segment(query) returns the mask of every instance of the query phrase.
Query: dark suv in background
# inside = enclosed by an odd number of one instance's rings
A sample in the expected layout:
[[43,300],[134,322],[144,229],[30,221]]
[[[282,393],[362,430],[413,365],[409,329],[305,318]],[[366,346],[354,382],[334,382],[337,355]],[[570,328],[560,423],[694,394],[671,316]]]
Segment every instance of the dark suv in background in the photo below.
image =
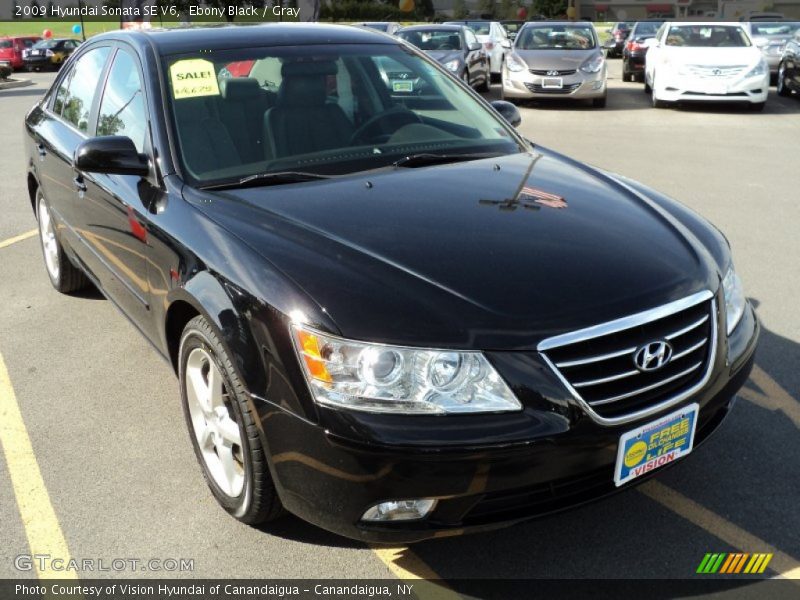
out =
[[621,57],[625,43],[634,24],[633,22],[616,22],[610,30],[610,37],[605,41],[604,46],[607,52],[607,57]]
[[647,51],[645,44],[646,39],[655,37],[658,30],[664,22],[664,20],[649,20],[636,22],[633,26],[627,38],[622,55],[623,59],[622,72],[622,77],[623,81],[644,81],[644,76],[645,58]]

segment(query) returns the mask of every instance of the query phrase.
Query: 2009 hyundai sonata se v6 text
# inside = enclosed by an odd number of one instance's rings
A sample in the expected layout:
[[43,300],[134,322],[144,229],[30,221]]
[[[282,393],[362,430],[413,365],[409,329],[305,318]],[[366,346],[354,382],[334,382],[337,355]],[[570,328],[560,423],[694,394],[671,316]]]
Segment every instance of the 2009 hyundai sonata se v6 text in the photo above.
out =
[[[288,511],[327,529],[366,541],[401,542],[494,527],[566,508],[632,485],[685,456],[719,426],[751,368],[759,326],[734,269],[728,244],[720,232],[684,206],[636,182],[582,164],[518,136],[519,112],[509,103],[490,104],[409,44],[367,30],[335,26],[276,25],[114,33],[94,37],[78,50],[25,120],[28,188],[39,223],[46,271],[56,289],[68,293],[92,282],[175,367],[190,438],[211,491],[228,513],[247,523],[261,523]],[[394,72],[411,73],[399,85]]]

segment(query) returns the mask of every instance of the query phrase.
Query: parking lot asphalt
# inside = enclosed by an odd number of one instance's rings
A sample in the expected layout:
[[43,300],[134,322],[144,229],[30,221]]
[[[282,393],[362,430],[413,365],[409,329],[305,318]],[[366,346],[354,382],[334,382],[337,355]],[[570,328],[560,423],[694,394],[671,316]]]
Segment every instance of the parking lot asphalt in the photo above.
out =
[[[621,82],[619,60],[610,61],[609,104],[604,110],[562,103],[523,106],[521,131],[535,142],[606,169],[639,180],[684,202],[716,224],[730,240],[747,295],[757,304],[763,330],[755,371],[723,428],[692,455],[644,486],[574,510],[491,533],[430,541],[407,548],[376,549],[323,532],[292,517],[258,530],[238,523],[217,506],[204,483],[184,426],[175,375],[111,304],[94,291],[70,297],[56,293],[48,282],[36,236],[4,243],[36,228],[25,185],[22,122],[25,112],[53,80],[52,74],[31,74],[35,86],[0,92],[0,414],[4,442],[28,434],[33,457],[15,456],[18,447],[3,447],[6,460],[0,462],[0,578],[36,577],[36,571],[18,571],[13,564],[16,555],[57,548],[60,535],[73,559],[193,559],[194,571],[181,573],[124,571],[101,576],[268,577],[344,577],[437,576],[454,582],[460,578],[691,578],[705,552],[774,552],[766,577],[781,574],[800,579],[800,434],[800,235],[797,175],[800,170],[800,100],[780,98],[772,90],[764,113],[719,106],[653,110],[640,84]],[[51,506],[60,531],[37,529],[35,520],[43,504]],[[10,433],[8,406],[18,406],[24,426]],[[47,493],[42,501],[34,468],[19,469],[31,457]],[[508,219],[530,218],[526,211],[508,212]]]

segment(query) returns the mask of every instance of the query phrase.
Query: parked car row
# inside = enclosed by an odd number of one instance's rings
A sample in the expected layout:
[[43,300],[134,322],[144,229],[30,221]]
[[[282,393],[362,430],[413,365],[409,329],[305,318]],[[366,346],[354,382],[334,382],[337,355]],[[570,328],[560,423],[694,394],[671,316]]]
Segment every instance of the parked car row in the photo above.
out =
[[7,63],[13,69],[25,69],[29,71],[46,69],[58,69],[80,44],[80,40],[69,38],[54,38],[42,39],[36,36],[15,36],[0,38],[0,63]]

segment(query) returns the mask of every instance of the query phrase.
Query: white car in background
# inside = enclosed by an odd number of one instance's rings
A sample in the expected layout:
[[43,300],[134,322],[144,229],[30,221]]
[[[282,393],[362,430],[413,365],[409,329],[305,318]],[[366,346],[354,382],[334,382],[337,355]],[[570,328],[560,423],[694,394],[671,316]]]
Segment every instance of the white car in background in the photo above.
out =
[[762,110],[767,99],[770,75],[769,68],[761,53],[740,23],[699,22],[695,23],[667,22],[660,28],[655,37],[646,42],[648,48],[645,67],[645,91],[652,93],[653,107],[661,108],[680,101],[745,102],[754,110]]
[[492,80],[496,82],[501,80],[504,59],[506,54],[510,52],[511,48],[511,44],[506,30],[499,22],[484,20],[467,20],[463,21],[450,21],[445,24],[451,24],[464,25],[472,29],[479,41],[483,46],[489,58],[490,64],[490,69]]

